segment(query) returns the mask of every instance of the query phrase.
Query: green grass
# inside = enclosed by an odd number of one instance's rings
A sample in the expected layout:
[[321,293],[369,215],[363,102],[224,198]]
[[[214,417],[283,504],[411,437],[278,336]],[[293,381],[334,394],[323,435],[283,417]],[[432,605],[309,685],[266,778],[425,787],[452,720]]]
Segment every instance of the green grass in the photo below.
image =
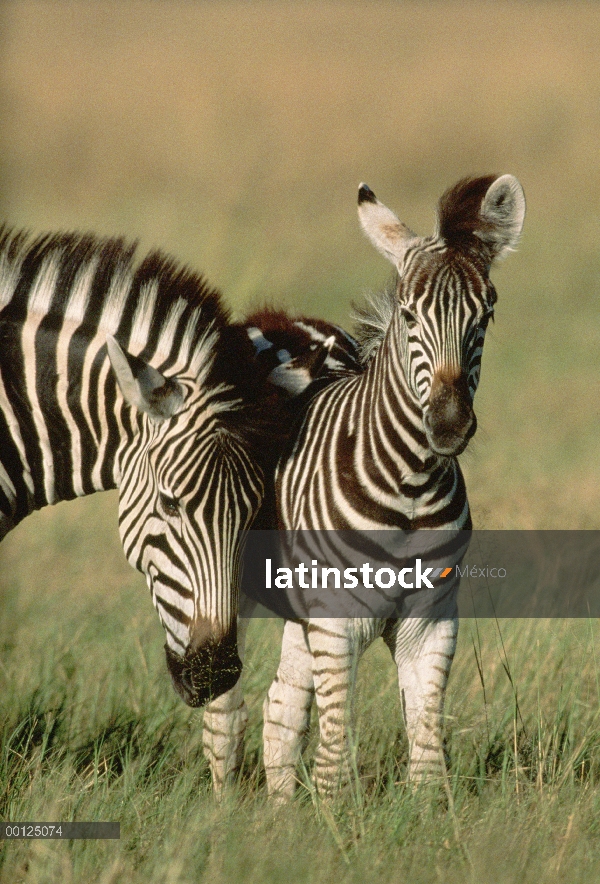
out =
[[[436,199],[462,175],[511,172],[521,179],[529,202],[522,245],[493,272],[499,295],[496,322],[488,333],[477,401],[478,433],[463,459],[476,528],[600,528],[598,340],[600,281],[600,80],[599,7],[585,3],[243,3],[109,2],[86,3],[15,0],[0,9],[3,39],[0,81],[3,211],[8,222],[35,230],[77,228],[141,238],[142,248],[160,245],[207,274],[238,312],[266,299],[348,324],[349,302],[385,282],[389,267],[360,236],[355,211],[356,186],[362,179],[419,234],[431,231]],[[393,668],[381,643],[372,647],[361,664],[356,729],[356,779],[346,794],[325,806],[304,787],[292,806],[275,811],[266,800],[261,764],[261,704],[277,663],[279,627],[274,621],[254,624],[244,676],[250,716],[242,784],[222,805],[214,802],[201,749],[201,713],[184,708],[172,691],[164,662],[162,631],[142,579],[126,566],[117,537],[115,495],[102,495],[34,515],[0,546],[0,818],[119,820],[121,842],[15,843],[0,846],[0,883],[45,882],[328,882],[596,882],[600,877],[600,638],[596,621],[463,622],[446,705],[451,792],[413,794],[406,786],[406,754]],[[305,756],[309,771],[315,738]]]
[[[305,783],[291,807],[274,810],[267,801],[260,765],[260,705],[277,662],[278,624],[267,620],[253,624],[244,678],[251,717],[241,783],[221,805],[214,802],[201,749],[201,713],[183,707],[166,682],[157,617],[135,578],[109,598],[88,590],[85,599],[65,591],[60,617],[41,606],[27,588],[15,582],[15,593],[26,600],[19,613],[17,630],[4,631],[0,749],[0,818],[16,820],[118,820],[121,824],[121,842],[15,843],[3,845],[0,882],[67,881],[180,882],[203,881],[405,881],[593,881],[600,870],[600,830],[598,826],[600,767],[599,687],[597,663],[600,635],[597,622],[463,622],[447,703],[451,802],[442,789],[413,793],[406,785],[406,753],[393,668],[384,646],[372,646],[360,670],[355,741],[356,777],[344,795],[323,804]],[[309,771],[314,739],[304,759]],[[87,524],[96,529],[94,514],[87,513]]]
[[[3,844],[0,882],[68,881],[179,882],[205,881],[417,881],[594,881],[600,869],[598,814],[600,774],[600,629],[594,621],[463,621],[447,702],[451,803],[443,790],[413,794],[406,784],[406,750],[393,667],[384,645],[376,644],[368,652],[359,672],[355,742],[356,777],[345,794],[323,805],[304,783],[291,807],[275,810],[267,801],[261,766],[261,704],[277,663],[280,625],[273,621],[254,622],[249,640],[250,652],[243,678],[250,716],[241,784],[220,806],[212,798],[208,772],[201,750],[201,712],[186,709],[170,688],[164,664],[161,630],[141,578],[125,565],[113,526],[115,499],[111,493],[33,516],[5,541],[2,560],[12,566],[3,594],[0,738],[0,818],[16,820],[119,820],[121,842],[19,843]],[[57,540],[52,570],[43,548]],[[314,736],[304,759],[309,772]]]

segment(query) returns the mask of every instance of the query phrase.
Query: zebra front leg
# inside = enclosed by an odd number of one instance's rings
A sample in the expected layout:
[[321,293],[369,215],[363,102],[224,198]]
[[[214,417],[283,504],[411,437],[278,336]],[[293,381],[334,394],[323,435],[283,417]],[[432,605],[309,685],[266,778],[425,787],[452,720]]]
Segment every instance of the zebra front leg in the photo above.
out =
[[397,621],[384,637],[391,651],[398,669],[398,677],[404,718],[409,745],[409,759],[408,778],[415,783],[426,781],[441,780],[446,770],[444,757],[443,726],[444,701],[448,678],[455,651],[458,631],[458,618],[429,619],[417,618]]
[[314,694],[312,668],[312,659],[307,642],[305,626],[288,620],[284,628],[280,661],[276,676],[270,688],[263,707],[264,729],[264,761],[269,795],[276,801],[283,802],[293,797],[297,780],[296,772],[309,728],[310,711]]
[[[211,770],[213,789],[217,797],[221,796],[225,788],[236,780],[243,759],[244,737],[248,719],[247,708],[244,700],[240,678],[233,688],[216,699],[207,704],[204,711],[203,734],[203,749]],[[237,637],[239,657],[243,662],[247,630],[250,621],[246,618],[239,618]]]
[[359,649],[352,637],[352,621],[347,619],[312,619],[308,627],[308,639],[313,661],[313,675],[319,720],[319,743],[315,756],[313,778],[318,791],[323,795],[330,794],[349,781],[351,772],[350,754],[348,742],[348,730],[351,720],[353,694]]

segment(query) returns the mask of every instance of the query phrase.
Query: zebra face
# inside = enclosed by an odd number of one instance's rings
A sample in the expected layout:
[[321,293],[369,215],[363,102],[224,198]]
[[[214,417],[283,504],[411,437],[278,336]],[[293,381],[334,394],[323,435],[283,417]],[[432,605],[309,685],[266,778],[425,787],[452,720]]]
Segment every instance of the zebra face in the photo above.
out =
[[400,330],[398,338],[402,343],[398,357],[408,386],[421,409],[424,430],[431,451],[441,456],[456,456],[462,452],[476,431],[477,423],[473,408],[473,402],[479,379],[481,359],[486,329],[492,316],[496,295],[485,268],[446,248],[429,251],[429,241],[420,247],[409,250],[399,271],[396,308]]
[[[263,499],[263,474],[243,441],[227,428],[222,418],[227,406],[220,390],[218,397],[189,378],[166,379],[153,369],[149,374],[143,364],[121,351],[130,371],[128,401],[136,406],[134,439],[119,455],[119,525],[123,547],[129,563],[144,574],[165,632],[167,664],[175,689],[189,706],[200,706],[231,688],[238,680],[242,666],[237,650],[236,625],[243,531],[249,527]],[[127,388],[127,370],[110,354],[123,393]],[[162,389],[170,383],[171,391]]]
[[241,672],[241,662],[237,653],[236,630],[242,534],[249,527],[261,504],[263,495],[262,475],[242,442],[224,429],[217,417],[207,417],[205,406],[198,404],[196,419],[187,414],[185,432],[177,425],[164,427],[148,452],[153,498],[153,526],[148,532],[140,563],[151,587],[152,597],[166,632],[166,654],[168,667],[175,688],[188,705],[199,706],[233,687]]
[[442,456],[455,456],[461,453],[476,430],[476,420],[472,405],[479,378],[482,351],[486,328],[492,316],[496,295],[488,276],[493,260],[515,247],[521,232],[525,213],[524,193],[516,178],[507,174],[499,178],[465,179],[444,194],[439,204],[437,229],[433,237],[419,238],[381,203],[365,184],[359,187],[359,217],[364,230],[377,249],[394,264],[398,274],[397,300],[392,321],[400,346],[395,358],[421,411],[425,435],[431,451]]

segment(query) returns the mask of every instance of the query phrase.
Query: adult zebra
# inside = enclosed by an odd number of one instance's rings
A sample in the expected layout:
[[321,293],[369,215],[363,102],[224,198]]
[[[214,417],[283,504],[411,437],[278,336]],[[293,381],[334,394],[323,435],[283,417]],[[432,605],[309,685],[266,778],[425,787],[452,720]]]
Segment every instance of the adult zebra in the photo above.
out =
[[[240,534],[256,516],[263,499],[266,476],[271,478],[283,435],[279,409],[285,396],[265,379],[284,358],[289,361],[313,344],[306,335],[273,361],[259,360],[244,327],[231,325],[219,295],[202,278],[155,252],[135,266],[134,248],[117,239],[100,240],[82,235],[47,235],[36,239],[4,229],[0,233],[0,539],[35,509],[98,491],[119,488],[119,530],[127,560],[145,575],[166,635],[166,658],[175,689],[189,705],[199,706],[232,687],[242,670],[236,643]],[[310,370],[298,365],[305,384],[310,380]]]
[[[362,184],[359,190],[359,218],[369,239],[397,268],[397,284],[363,313],[360,328],[365,372],[336,381],[316,394],[279,464],[276,479],[280,527],[290,530],[349,529],[470,529],[471,521],[463,477],[457,459],[477,428],[472,403],[478,382],[485,329],[493,313],[496,294],[488,275],[493,260],[516,246],[526,210],[522,187],[513,176],[465,179],[444,194],[439,204],[437,229],[432,237],[418,238]],[[348,772],[347,729],[357,658],[378,635],[383,637],[396,663],[409,745],[409,774],[415,780],[439,775],[443,768],[442,733],[443,702],[458,629],[454,593],[448,593],[441,608],[411,619],[308,617],[298,622],[286,621],[279,669],[264,706],[264,756],[269,791],[283,798],[291,796],[313,697],[317,699],[320,733],[313,774],[318,789],[327,792]]]

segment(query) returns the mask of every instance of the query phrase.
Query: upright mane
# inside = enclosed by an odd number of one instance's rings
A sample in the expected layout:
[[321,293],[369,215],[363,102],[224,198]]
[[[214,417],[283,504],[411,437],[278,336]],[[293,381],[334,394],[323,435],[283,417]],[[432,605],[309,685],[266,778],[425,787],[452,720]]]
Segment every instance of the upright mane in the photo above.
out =
[[[261,462],[278,446],[290,428],[279,418],[279,410],[289,396],[268,382],[268,367],[258,360],[245,327],[232,323],[219,291],[208,284],[204,277],[157,250],[136,261],[137,244],[118,238],[102,238],[91,234],[71,233],[46,234],[37,236],[0,226],[0,314],[3,321],[19,326],[31,319],[43,330],[58,333],[66,322],[73,323],[84,340],[98,339],[98,350],[110,334],[131,354],[151,362],[166,375],[183,367],[211,392],[212,407],[218,409],[223,430],[244,439]],[[307,338],[298,330],[298,337]]]
[[359,359],[364,366],[375,356],[384,339],[392,319],[395,306],[397,302],[396,291],[397,278],[394,274],[382,292],[370,293],[366,296],[366,303],[361,305],[353,304],[352,318],[354,322],[354,333],[359,346]]
[[228,312],[222,304],[220,293],[206,282],[203,277],[156,250],[151,252],[140,262],[135,261],[136,243],[127,244],[123,238],[99,238],[89,234],[68,233],[46,234],[33,238],[24,232],[1,228],[0,233],[0,309],[16,323],[25,323],[28,314],[43,317],[45,324],[59,326],[65,322],[75,322],[83,335],[92,336],[100,332],[116,336],[144,359],[158,352],[164,359],[165,368],[183,353],[188,357],[190,369],[198,373],[207,360],[204,345],[210,332],[219,332],[228,324]]

